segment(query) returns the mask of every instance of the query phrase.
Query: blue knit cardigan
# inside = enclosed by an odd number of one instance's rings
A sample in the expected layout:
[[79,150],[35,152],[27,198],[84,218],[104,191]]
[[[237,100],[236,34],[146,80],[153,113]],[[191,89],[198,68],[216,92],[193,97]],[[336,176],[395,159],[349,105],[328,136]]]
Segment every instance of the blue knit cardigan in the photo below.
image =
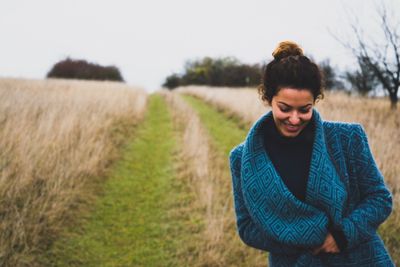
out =
[[[245,141],[230,152],[230,161],[237,226],[240,238],[249,246],[269,252],[269,266],[291,266],[394,266],[390,257],[376,231],[378,226],[388,217],[392,209],[392,197],[384,183],[383,177],[377,167],[370,150],[366,135],[361,125],[355,124],[323,121],[317,111],[313,109],[313,119],[315,123],[315,132],[305,202],[298,200],[287,188],[274,167],[263,145],[265,137],[261,128],[265,120],[272,119],[272,110],[260,118],[251,128]],[[343,232],[347,242],[347,249],[335,254],[329,253],[311,254],[312,249],[321,245],[326,238],[329,223]]]

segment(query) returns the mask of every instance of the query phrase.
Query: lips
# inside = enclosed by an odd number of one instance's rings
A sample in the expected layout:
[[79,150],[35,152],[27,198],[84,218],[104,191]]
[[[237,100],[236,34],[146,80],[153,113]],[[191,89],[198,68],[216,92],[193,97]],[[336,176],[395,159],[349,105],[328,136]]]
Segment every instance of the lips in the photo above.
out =
[[286,124],[284,124],[285,129],[290,132],[296,132],[300,129],[300,125],[295,126]]

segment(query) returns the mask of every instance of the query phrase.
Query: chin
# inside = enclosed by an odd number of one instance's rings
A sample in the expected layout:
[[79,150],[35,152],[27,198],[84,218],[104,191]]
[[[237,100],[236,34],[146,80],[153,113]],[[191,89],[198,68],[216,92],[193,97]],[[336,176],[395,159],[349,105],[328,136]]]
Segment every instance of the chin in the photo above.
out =
[[288,137],[295,137],[299,135],[304,128],[305,127],[302,127],[296,131],[289,131],[283,127],[282,126],[283,130],[282,128],[280,132],[283,136]]
[[306,125],[304,122],[303,124],[298,126],[297,129],[290,129],[290,128],[287,124],[282,122],[279,126],[279,131],[281,134],[282,135],[286,137],[295,137],[299,135],[304,129]]
[[285,132],[284,131],[283,136],[288,137],[295,137],[299,135],[300,131],[296,132]]

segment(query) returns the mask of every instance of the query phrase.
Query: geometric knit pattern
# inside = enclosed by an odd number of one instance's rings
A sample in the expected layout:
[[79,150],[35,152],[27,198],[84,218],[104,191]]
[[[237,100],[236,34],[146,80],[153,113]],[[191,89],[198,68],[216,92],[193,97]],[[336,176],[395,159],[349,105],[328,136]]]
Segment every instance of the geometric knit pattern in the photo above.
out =
[[[365,132],[360,124],[323,121],[317,111],[313,109],[313,120],[315,124],[315,131],[305,202],[301,201],[293,195],[279,176],[263,145],[265,138],[262,127],[266,120],[273,120],[271,111],[260,118],[250,130],[244,142],[233,149],[230,154],[230,162],[234,200],[238,232],[243,242],[252,247],[270,252],[269,257],[270,266],[394,266],[382,241],[376,231],[378,226],[390,215],[392,208],[392,197],[384,182],[382,174],[377,167],[370,150]],[[347,249],[336,254],[324,253],[313,255],[310,251],[323,243],[327,234],[329,224],[343,232],[347,241]]]

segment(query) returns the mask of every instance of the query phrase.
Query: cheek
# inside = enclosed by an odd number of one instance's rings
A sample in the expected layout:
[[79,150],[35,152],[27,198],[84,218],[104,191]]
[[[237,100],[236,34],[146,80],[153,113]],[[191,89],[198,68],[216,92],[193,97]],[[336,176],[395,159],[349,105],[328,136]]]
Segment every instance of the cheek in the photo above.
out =
[[312,117],[312,113],[310,112],[311,113],[304,114],[300,116],[301,120],[306,121],[310,121]]
[[282,112],[278,109],[273,111],[274,115],[275,122],[276,121],[283,120],[286,120],[289,116],[289,114],[287,113]]

